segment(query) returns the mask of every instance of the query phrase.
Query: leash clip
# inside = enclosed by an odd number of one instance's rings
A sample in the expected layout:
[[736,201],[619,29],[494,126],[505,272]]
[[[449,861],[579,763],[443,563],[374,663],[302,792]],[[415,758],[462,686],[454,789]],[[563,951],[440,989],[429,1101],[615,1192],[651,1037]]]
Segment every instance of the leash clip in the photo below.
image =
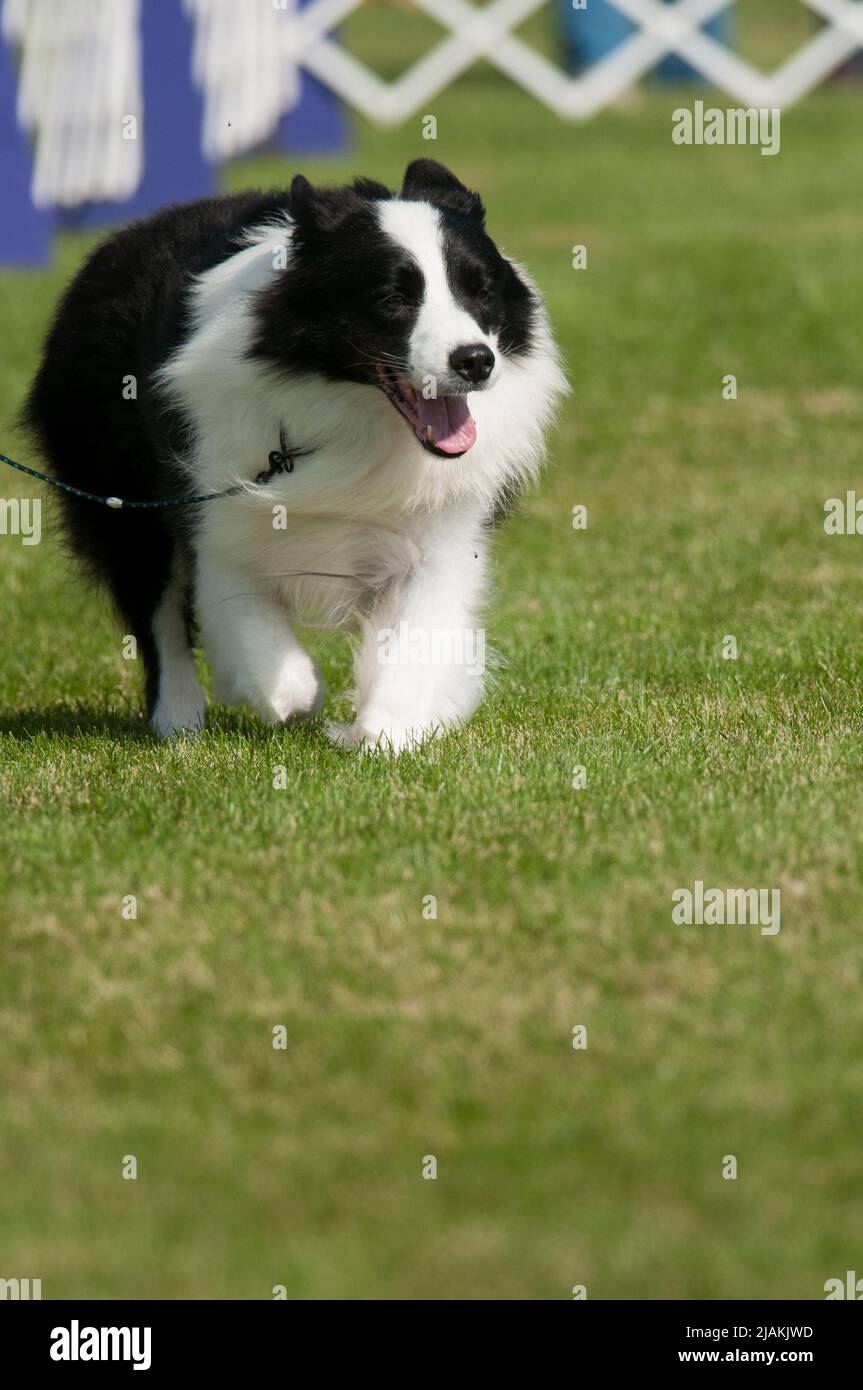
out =
[[265,484],[277,474],[293,473],[296,458],[303,456],[313,451],[309,449],[296,448],[292,449],[288,443],[284,426],[279,428],[279,449],[271,451],[268,456],[268,469],[261,472],[255,477],[255,483],[259,485]]
[[272,452],[268,455],[269,471],[270,474],[281,473],[291,473],[294,468],[294,456],[284,451],[277,450]]

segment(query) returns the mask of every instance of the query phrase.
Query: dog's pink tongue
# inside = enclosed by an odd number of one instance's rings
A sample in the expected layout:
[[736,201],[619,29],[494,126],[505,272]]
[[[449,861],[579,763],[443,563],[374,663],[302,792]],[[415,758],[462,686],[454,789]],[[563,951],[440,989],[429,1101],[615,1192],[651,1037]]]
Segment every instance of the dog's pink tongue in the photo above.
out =
[[416,433],[421,440],[432,444],[444,453],[456,455],[464,453],[472,447],[476,439],[476,424],[468,408],[466,396],[447,396],[428,400],[418,394],[416,407],[420,423]]

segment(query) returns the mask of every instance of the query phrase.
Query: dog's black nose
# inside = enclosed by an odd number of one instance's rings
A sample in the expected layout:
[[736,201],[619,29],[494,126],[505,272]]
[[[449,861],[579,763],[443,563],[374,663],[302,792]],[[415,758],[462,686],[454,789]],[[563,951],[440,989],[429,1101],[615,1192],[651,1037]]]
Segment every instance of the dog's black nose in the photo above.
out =
[[476,384],[486,381],[491,374],[495,364],[494,353],[485,344],[473,344],[457,348],[450,355],[449,362],[453,370],[466,381]]

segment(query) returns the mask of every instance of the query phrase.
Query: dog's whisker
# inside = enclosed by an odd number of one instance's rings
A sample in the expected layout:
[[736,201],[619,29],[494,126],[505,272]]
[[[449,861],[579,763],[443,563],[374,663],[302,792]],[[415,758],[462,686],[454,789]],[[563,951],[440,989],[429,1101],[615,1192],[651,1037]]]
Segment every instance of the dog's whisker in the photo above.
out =
[[281,579],[295,577],[322,577],[351,580],[358,583],[365,584],[369,582],[359,576],[334,572],[312,571],[297,571],[271,574],[271,578]]
[[[298,577],[329,578],[343,580],[347,580],[365,587],[371,588],[375,587],[371,582],[358,576],[334,572],[314,571],[293,571],[289,572],[269,574],[268,578],[277,580]],[[217,606],[227,602],[239,599],[261,599],[261,591],[250,591],[227,595],[206,606]]]
[[406,375],[410,369],[410,364],[403,358],[382,349],[373,354],[367,352],[351,340],[343,336],[342,341],[360,355],[360,362],[352,365],[364,365],[368,364],[375,365],[379,363],[400,369]]

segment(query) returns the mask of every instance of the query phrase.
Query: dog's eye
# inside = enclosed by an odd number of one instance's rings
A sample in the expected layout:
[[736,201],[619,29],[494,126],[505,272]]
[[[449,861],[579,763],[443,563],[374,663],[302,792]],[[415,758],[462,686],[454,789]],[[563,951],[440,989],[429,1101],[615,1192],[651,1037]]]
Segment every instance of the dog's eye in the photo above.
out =
[[394,291],[385,295],[382,300],[382,306],[387,309],[397,311],[407,309],[411,307],[410,303],[405,295]]
[[488,304],[493,298],[493,291],[489,285],[480,285],[475,292],[475,298],[479,303]]

